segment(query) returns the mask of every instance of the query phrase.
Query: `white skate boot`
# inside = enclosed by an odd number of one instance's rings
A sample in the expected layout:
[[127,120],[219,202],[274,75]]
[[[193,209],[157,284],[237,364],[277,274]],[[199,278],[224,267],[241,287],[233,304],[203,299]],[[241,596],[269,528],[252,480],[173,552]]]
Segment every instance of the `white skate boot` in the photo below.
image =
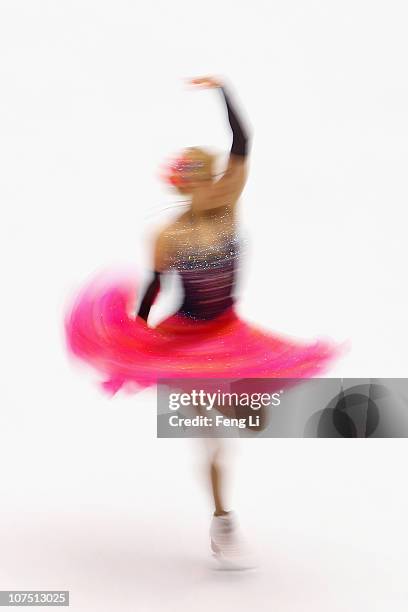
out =
[[253,556],[249,551],[239,531],[236,516],[232,511],[226,514],[219,516],[213,516],[210,528],[210,538],[213,555],[217,561],[219,569],[228,570],[242,570],[255,568],[256,566]]

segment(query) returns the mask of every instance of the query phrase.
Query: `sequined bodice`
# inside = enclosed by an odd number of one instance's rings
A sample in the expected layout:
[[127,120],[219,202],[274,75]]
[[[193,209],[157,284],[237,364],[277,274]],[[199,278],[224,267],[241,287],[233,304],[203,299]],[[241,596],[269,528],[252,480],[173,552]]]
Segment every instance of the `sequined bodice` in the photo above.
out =
[[190,317],[200,319],[211,319],[222,313],[234,303],[233,291],[241,247],[239,236],[235,234],[229,236],[222,235],[220,243],[209,245],[192,245],[186,246],[176,255],[172,267],[177,270],[181,278],[184,294],[184,300],[178,312]]

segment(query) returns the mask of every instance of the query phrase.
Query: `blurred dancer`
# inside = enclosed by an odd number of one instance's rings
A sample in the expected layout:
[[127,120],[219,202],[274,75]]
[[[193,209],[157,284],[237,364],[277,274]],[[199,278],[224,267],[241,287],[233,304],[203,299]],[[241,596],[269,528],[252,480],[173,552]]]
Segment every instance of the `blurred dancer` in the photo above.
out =
[[[187,148],[168,165],[165,177],[169,183],[187,198],[188,209],[160,231],[153,245],[154,257],[151,279],[141,298],[136,318],[129,313],[136,289],[134,278],[89,284],[79,296],[67,319],[66,328],[70,348],[76,356],[90,363],[105,375],[104,389],[113,393],[125,384],[136,383],[138,389],[152,385],[160,378],[302,378],[321,373],[338,353],[337,347],[328,342],[301,343],[261,329],[240,319],[235,308],[234,286],[240,252],[240,241],[237,228],[236,207],[248,176],[249,135],[235,107],[231,93],[220,80],[212,77],[202,77],[189,80],[192,85],[214,89],[223,101],[232,135],[232,142],[226,168],[220,179],[215,176],[215,157],[200,146]],[[226,509],[223,494],[221,462],[222,448],[215,438],[209,444],[209,472],[214,503],[214,513],[210,529],[212,551],[223,566],[229,568],[248,568],[252,564],[241,550],[235,515]],[[153,329],[147,325],[150,310],[160,290],[163,274],[175,269],[182,279],[183,301],[178,311]],[[219,406],[221,412],[231,416],[231,409]]]

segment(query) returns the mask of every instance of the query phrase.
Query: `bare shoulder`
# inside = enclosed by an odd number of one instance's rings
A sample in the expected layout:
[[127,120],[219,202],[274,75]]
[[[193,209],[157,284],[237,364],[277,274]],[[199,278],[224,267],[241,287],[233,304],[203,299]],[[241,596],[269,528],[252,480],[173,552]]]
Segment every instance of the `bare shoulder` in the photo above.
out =
[[180,214],[169,223],[164,229],[164,234],[168,242],[176,244],[180,239],[183,236],[190,231],[191,227],[191,217],[188,211]]
[[188,226],[190,222],[190,215],[188,211],[179,214],[169,225],[169,227],[172,231],[177,233],[181,229]]
[[170,267],[177,241],[183,228],[187,226],[187,217],[186,213],[183,213],[167,224],[161,227],[156,233],[154,239],[154,254],[155,270],[164,271]]

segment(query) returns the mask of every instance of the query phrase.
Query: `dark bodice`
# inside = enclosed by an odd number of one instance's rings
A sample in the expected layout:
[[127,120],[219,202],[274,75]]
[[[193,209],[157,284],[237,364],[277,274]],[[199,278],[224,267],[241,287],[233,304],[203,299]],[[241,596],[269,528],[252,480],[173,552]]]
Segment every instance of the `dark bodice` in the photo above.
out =
[[219,244],[208,246],[187,246],[177,253],[172,267],[177,270],[181,278],[184,295],[183,302],[178,312],[190,317],[200,319],[211,319],[222,313],[234,303],[234,289],[240,251],[240,241],[237,235],[223,236]]

